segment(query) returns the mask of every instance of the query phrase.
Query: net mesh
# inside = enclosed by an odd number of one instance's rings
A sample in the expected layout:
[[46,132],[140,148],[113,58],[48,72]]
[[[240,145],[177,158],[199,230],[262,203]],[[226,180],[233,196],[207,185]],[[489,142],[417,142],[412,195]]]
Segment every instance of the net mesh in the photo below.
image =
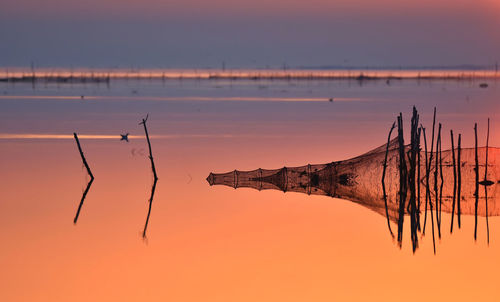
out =
[[[351,159],[323,164],[312,164],[296,167],[285,167],[277,169],[259,169],[248,171],[240,171],[236,170],[225,173],[210,173],[207,179],[210,185],[222,185],[238,188],[246,187],[261,190],[275,190],[327,196],[349,200],[364,206],[382,215],[386,215],[385,206],[381,182],[383,169],[383,164],[387,145],[385,144],[366,153]],[[500,149],[488,147],[488,160],[487,183],[482,184],[479,193],[478,216],[486,216],[485,197],[486,190],[488,201],[488,216],[500,216],[500,193],[496,188],[500,181]],[[441,152],[443,181],[441,186],[441,174],[438,175],[438,191],[434,190],[435,174],[435,165],[431,163],[429,177],[431,201],[435,207],[441,195],[441,211],[451,213],[454,181],[453,176],[453,165],[451,149]],[[398,143],[397,139],[392,139],[389,144],[385,182],[387,198],[387,206],[389,217],[392,221],[397,221],[399,204],[399,164]],[[461,150],[461,173],[462,177],[460,206],[463,215],[475,215],[475,156],[473,147]],[[425,203],[425,181],[426,173],[424,159],[425,153],[421,151],[421,164],[416,168],[420,170],[419,188],[421,197],[420,204]],[[486,147],[478,148],[479,175],[484,176]],[[433,158],[437,159],[437,154],[433,153]]]

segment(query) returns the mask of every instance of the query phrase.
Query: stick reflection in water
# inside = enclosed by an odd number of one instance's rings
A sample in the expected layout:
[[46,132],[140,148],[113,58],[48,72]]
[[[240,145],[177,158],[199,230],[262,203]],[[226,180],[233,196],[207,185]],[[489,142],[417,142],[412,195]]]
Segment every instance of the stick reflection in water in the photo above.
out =
[[86,169],[88,174],[90,177],[90,179],[85,190],[84,191],[75,216],[73,221],[75,225],[76,224],[79,217],[82,206],[89,190],[94,180],[94,177],[88,164],[85,157],[80,144],[78,137],[76,133],[74,133],[74,137],[77,144],[80,155],[81,155],[82,161]]

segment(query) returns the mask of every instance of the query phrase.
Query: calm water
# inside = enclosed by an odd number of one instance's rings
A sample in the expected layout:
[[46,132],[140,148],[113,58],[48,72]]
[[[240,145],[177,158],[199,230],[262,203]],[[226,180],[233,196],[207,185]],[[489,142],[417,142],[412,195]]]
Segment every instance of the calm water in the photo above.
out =
[[[500,265],[500,219],[490,218],[490,245],[486,243],[485,220],[480,218],[478,241],[473,240],[474,217],[463,217],[462,229],[449,236],[449,215],[443,214],[444,231],[434,256],[430,236],[421,237],[419,250],[413,255],[408,232],[401,250],[388,233],[385,217],[346,200],[301,194],[210,186],[205,179],[209,173],[323,163],[351,158],[385,143],[390,126],[399,112],[403,112],[408,129],[412,105],[418,106],[424,126],[431,127],[433,106],[437,107],[438,119],[443,125],[443,149],[450,147],[449,128],[463,135],[463,147],[473,146],[473,124],[478,121],[479,145],[486,144],[486,118],[491,117],[490,146],[500,146],[499,104],[500,86],[498,82],[488,82],[488,89],[479,88],[480,82],[427,81],[358,82],[354,81],[217,81],[201,80],[137,81],[115,80],[110,85],[78,84],[0,84],[0,233],[3,243],[0,252],[0,301],[88,301],[99,300],[140,301],[304,301],[363,300],[378,297],[386,301],[419,301],[438,298],[462,301],[487,297],[491,300],[499,299],[497,276]],[[153,181],[141,119],[149,113],[148,127],[159,179],[146,240],[141,237]],[[88,178],[72,135],[76,131],[95,178],[76,225],[73,219]],[[130,133],[130,143],[120,141],[120,134]]]

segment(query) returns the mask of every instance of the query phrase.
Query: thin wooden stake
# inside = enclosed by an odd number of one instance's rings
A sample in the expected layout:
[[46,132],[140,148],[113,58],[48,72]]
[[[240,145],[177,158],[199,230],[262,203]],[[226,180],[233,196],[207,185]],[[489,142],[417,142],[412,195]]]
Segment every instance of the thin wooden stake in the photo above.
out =
[[81,154],[82,161],[87,170],[88,173],[92,180],[94,177],[88,164],[85,157],[80,144],[78,137],[76,133],[74,133],[74,137],[76,141],[79,150],[80,156]]

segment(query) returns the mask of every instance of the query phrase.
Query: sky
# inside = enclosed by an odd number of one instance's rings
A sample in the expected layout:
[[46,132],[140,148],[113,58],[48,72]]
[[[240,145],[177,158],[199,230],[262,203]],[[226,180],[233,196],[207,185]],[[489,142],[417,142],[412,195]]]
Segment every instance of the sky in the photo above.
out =
[[0,66],[29,66],[32,62],[39,67],[168,68],[221,68],[223,61],[227,68],[259,68],[288,66],[293,67],[342,66],[443,66],[469,64],[482,65],[494,65],[500,58],[500,0],[494,0],[312,0],[308,1],[290,0],[255,0],[251,1],[229,0],[202,1],[198,0],[89,0],[85,1],[65,0],[0,0]]

